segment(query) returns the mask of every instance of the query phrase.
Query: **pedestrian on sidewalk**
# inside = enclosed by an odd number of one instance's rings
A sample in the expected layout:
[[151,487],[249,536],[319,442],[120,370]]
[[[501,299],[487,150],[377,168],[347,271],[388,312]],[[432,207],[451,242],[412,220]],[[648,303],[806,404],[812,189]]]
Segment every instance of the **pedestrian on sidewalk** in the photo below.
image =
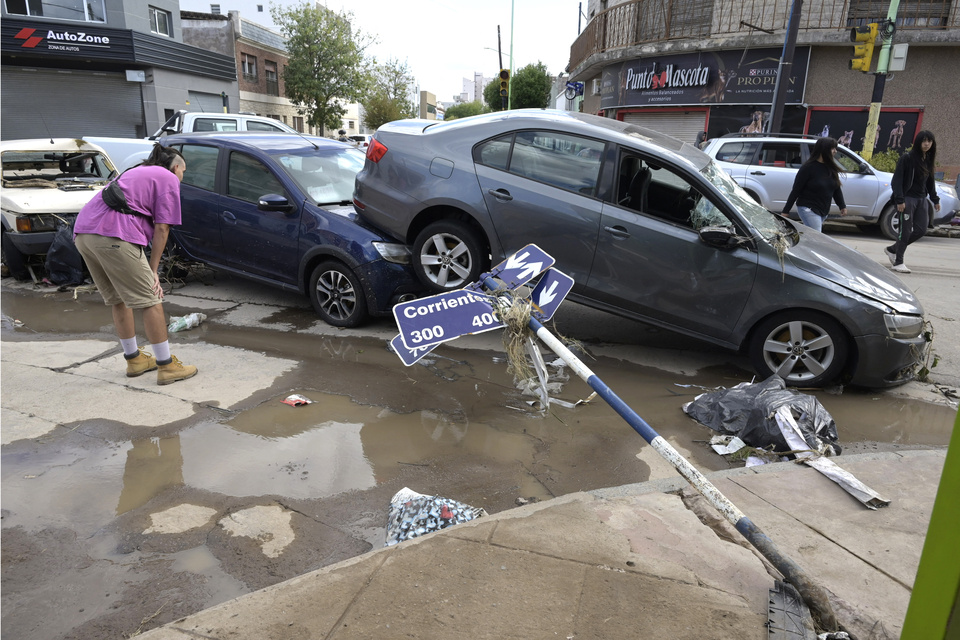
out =
[[[111,306],[114,324],[126,361],[128,378],[158,369],[157,384],[164,385],[192,377],[198,372],[195,366],[184,365],[170,353],[165,316],[162,305],[163,292],[158,275],[159,263],[168,238],[170,226],[181,224],[180,185],[187,165],[178,151],[157,144],[143,163],[128,170],[88,202],[78,214],[74,228],[76,244],[106,305]],[[146,334],[154,353],[147,352],[137,344],[134,310],[141,310]],[[151,248],[149,262],[145,250],[148,244]]]
[[940,200],[937,194],[934,176],[936,149],[935,137],[931,131],[923,130],[918,133],[910,150],[899,159],[891,182],[891,186],[899,224],[897,241],[885,250],[893,271],[900,273],[910,273],[910,269],[904,264],[904,255],[907,246],[925,235],[930,218],[929,202],[927,198],[932,201],[935,212],[940,212]]
[[840,173],[844,171],[834,158],[837,148],[837,141],[829,136],[817,139],[809,158],[797,172],[792,189],[782,211],[783,215],[788,215],[795,202],[802,224],[821,232],[823,223],[829,212],[832,199],[840,209],[840,215],[844,217],[847,213],[841,187]]

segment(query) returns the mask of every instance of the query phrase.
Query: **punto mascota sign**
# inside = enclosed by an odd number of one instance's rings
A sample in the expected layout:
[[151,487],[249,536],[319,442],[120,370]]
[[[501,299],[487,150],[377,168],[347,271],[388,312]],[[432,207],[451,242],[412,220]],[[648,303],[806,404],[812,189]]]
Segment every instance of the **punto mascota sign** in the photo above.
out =
[[[762,104],[772,102],[781,53],[781,49],[749,49],[732,51],[702,52],[634,59],[607,66],[603,69],[601,89],[601,109],[631,106],[714,104]],[[803,102],[805,80],[809,61],[809,47],[798,47],[795,52],[786,95],[786,104],[798,104]]]

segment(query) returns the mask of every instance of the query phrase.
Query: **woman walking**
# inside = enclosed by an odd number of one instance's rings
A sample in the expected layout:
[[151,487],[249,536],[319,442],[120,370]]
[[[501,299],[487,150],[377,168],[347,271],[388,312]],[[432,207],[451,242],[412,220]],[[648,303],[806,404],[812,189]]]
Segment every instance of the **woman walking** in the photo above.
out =
[[797,210],[803,224],[818,231],[822,230],[823,221],[829,213],[831,200],[835,201],[840,210],[840,215],[845,216],[847,211],[841,188],[840,173],[844,170],[834,159],[837,148],[837,141],[829,137],[818,138],[809,158],[798,171],[791,191],[782,211],[784,215],[788,214],[796,202]]
[[930,217],[928,198],[933,202],[934,210],[939,213],[940,207],[934,177],[936,146],[935,138],[932,132],[924,130],[918,133],[910,150],[899,159],[891,182],[891,186],[899,224],[899,237],[893,245],[885,249],[885,253],[890,261],[892,270],[901,273],[911,273],[910,269],[903,262],[906,247],[925,235]]

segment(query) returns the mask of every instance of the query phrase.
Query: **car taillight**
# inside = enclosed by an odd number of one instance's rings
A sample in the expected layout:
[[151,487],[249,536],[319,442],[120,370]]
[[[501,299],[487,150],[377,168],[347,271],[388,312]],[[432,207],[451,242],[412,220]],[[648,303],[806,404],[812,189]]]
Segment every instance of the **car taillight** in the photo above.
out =
[[353,198],[353,203],[355,207],[361,210],[365,210],[365,205],[356,198]]
[[374,163],[378,163],[386,153],[389,150],[384,145],[374,138],[369,144],[366,154],[366,157]]

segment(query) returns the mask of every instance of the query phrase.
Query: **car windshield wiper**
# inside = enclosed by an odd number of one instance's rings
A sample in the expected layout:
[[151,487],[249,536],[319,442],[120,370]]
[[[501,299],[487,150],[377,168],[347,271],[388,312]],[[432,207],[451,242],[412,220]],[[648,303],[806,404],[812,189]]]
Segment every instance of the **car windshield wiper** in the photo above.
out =
[[349,199],[344,200],[329,202],[322,202],[318,203],[318,206],[322,206],[339,205],[344,206],[351,205],[353,201]]

